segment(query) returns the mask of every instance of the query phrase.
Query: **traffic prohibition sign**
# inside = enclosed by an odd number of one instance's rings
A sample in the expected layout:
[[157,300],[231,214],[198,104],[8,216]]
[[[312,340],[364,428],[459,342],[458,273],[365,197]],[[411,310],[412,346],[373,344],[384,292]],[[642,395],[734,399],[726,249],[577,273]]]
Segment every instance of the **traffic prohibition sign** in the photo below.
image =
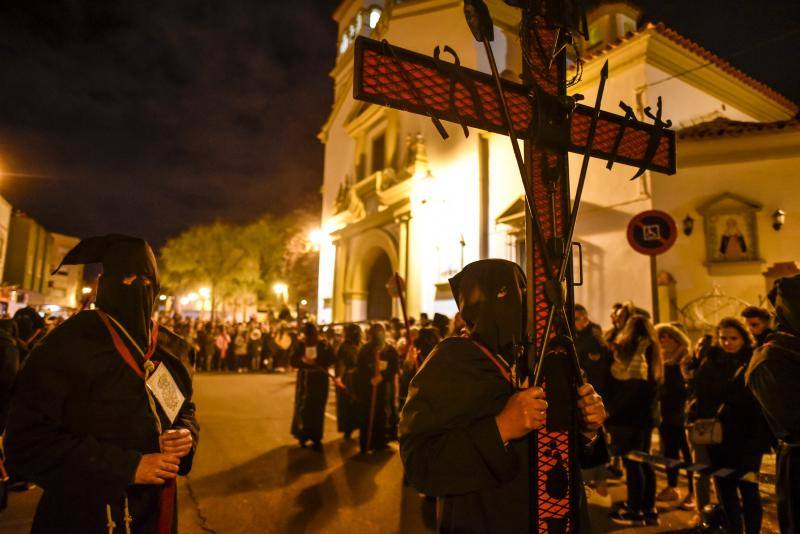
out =
[[677,237],[677,228],[674,219],[667,213],[657,210],[649,210],[634,216],[627,227],[627,238],[631,247],[638,252],[646,255],[653,256],[662,254],[671,248]]

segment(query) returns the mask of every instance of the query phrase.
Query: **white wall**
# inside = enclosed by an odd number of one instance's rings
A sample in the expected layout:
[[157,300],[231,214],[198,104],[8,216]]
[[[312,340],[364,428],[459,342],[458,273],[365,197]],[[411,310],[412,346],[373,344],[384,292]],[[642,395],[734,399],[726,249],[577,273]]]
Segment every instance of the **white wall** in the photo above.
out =
[[[681,235],[673,249],[660,258],[659,269],[669,271],[677,281],[677,298],[680,307],[710,291],[714,283],[718,284],[722,292],[756,304],[766,295],[766,286],[762,272],[773,263],[800,260],[800,175],[800,133],[785,133],[766,137],[759,135],[720,141],[693,141],[695,145],[708,146],[708,151],[733,152],[743,145],[769,139],[779,143],[791,136],[796,139],[794,155],[771,153],[767,147],[761,157],[739,162],[684,166],[674,177],[660,176],[654,182],[656,207],[670,213],[679,221],[689,214],[695,219],[695,230],[689,238]],[[763,205],[763,209],[757,216],[760,256],[766,262],[739,274],[712,275],[705,266],[706,252],[702,218],[696,211],[697,206],[724,192],[730,192]],[[778,232],[772,228],[772,213],[779,208],[786,212],[786,225]],[[687,141],[682,145],[689,148]]]

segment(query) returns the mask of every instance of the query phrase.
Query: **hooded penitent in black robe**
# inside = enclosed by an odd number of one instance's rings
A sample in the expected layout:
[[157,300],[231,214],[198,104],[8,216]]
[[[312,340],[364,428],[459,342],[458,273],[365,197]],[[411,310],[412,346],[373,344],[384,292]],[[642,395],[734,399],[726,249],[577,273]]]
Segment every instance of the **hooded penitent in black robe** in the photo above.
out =
[[[298,343],[297,348],[292,358],[292,364],[297,370],[297,375],[294,410],[291,431],[292,435],[299,440],[302,445],[309,440],[317,444],[322,440],[324,427],[325,409],[328,400],[329,382],[328,370],[334,363],[334,355],[327,342],[318,340],[316,328],[313,324],[306,324],[306,340]],[[313,356],[313,361],[308,361],[303,359],[304,355]]]
[[747,384],[759,403],[774,434],[781,442],[778,456],[776,490],[780,528],[783,533],[800,533],[800,412],[797,408],[800,404],[800,319],[800,275],[779,280],[775,290],[769,295],[776,309],[778,329],[753,356],[746,376]]
[[[529,460],[534,452],[527,437],[503,444],[495,419],[516,390],[481,349],[479,344],[496,355],[497,363],[510,369],[516,346],[523,340],[525,276],[517,265],[503,260],[483,260],[469,265],[450,282],[460,310],[470,330],[470,338],[450,337],[439,343],[412,380],[408,398],[402,412],[400,427],[400,450],[407,478],[420,492],[437,497],[437,531],[444,533],[492,533],[531,532],[531,509]],[[598,439],[581,451],[583,467],[601,464],[607,458],[604,443]],[[581,531],[589,531],[588,520],[579,525]]]
[[361,330],[358,325],[350,324],[345,327],[345,339],[338,349],[336,357],[336,376],[342,383],[344,389],[337,387],[336,392],[337,414],[337,430],[349,437],[353,431],[359,428],[359,412],[356,394],[356,377],[358,349],[361,339]]
[[[385,332],[382,325],[376,324],[369,329],[373,338],[359,350],[357,362],[356,389],[361,413],[359,435],[360,449],[362,453],[385,448],[393,431],[390,427],[392,408],[394,404],[394,383],[399,371],[399,356],[395,348],[385,343],[384,338]],[[371,381],[376,374],[376,353],[381,379],[374,391]],[[373,403],[373,390],[375,399]]]
[[[142,455],[159,452],[159,437],[142,378],[122,359],[97,311],[84,311],[71,318],[53,331],[31,352],[19,373],[14,388],[5,441],[9,469],[20,478],[35,482],[44,490],[35,515],[32,533],[108,533],[107,505],[119,532],[124,532],[124,505],[127,498],[133,533],[155,533],[158,526],[162,486],[134,485],[134,476]],[[76,247],[77,257],[66,256],[77,262],[104,261],[104,272],[98,293],[98,307],[122,324],[133,339],[147,340],[152,323],[149,318],[158,288],[154,256],[144,241],[110,235],[105,246],[86,240]],[[182,362],[191,350],[189,344],[165,329],[160,329],[152,362],[166,366],[186,399],[172,425],[161,409],[157,408],[163,430],[185,428],[192,433],[194,448],[180,463],[180,475],[189,473],[198,437],[190,374]],[[133,283],[116,287],[115,283],[131,274],[151,280],[149,284]],[[138,364],[143,365],[142,357],[130,346],[131,352]],[[177,508],[173,508],[173,532],[177,532]],[[94,249],[95,255],[87,252],[86,241]]]

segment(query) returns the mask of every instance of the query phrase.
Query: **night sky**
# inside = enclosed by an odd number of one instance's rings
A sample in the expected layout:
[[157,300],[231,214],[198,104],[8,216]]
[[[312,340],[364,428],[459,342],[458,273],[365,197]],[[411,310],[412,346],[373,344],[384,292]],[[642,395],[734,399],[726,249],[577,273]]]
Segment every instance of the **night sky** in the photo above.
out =
[[[0,8],[0,73],[0,194],[52,230],[82,236],[115,231],[140,235],[160,244],[193,224],[222,220],[246,222],[266,213],[284,214],[299,206],[318,206],[322,174],[322,147],[316,136],[330,109],[333,90],[328,74],[335,60],[336,27],[330,16],[338,0],[175,0],[99,1],[64,0],[20,2]],[[800,103],[800,3],[796,0],[639,0],[648,20],[661,21],[725,58],[751,75]]]

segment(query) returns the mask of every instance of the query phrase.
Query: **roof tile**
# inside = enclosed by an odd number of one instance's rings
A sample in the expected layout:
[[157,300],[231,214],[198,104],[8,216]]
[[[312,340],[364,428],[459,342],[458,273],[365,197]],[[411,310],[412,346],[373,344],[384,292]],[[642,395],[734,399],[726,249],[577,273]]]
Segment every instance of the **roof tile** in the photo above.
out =
[[773,133],[783,131],[800,130],[800,119],[792,119],[783,121],[767,122],[751,122],[737,121],[725,118],[716,118],[716,119],[687,127],[678,132],[678,138],[683,140],[694,139],[711,139],[723,137],[733,137],[761,133]]
[[720,57],[704,48],[699,44],[667,27],[662,23],[655,24],[647,23],[638,30],[631,32],[599,49],[595,50],[583,57],[583,61],[587,62],[605,54],[629,41],[634,37],[645,33],[652,32],[658,33],[690,52],[702,58],[707,62],[716,66],[725,72],[791,110],[793,114],[798,112],[798,106],[793,102],[765,84],[749,76]]

